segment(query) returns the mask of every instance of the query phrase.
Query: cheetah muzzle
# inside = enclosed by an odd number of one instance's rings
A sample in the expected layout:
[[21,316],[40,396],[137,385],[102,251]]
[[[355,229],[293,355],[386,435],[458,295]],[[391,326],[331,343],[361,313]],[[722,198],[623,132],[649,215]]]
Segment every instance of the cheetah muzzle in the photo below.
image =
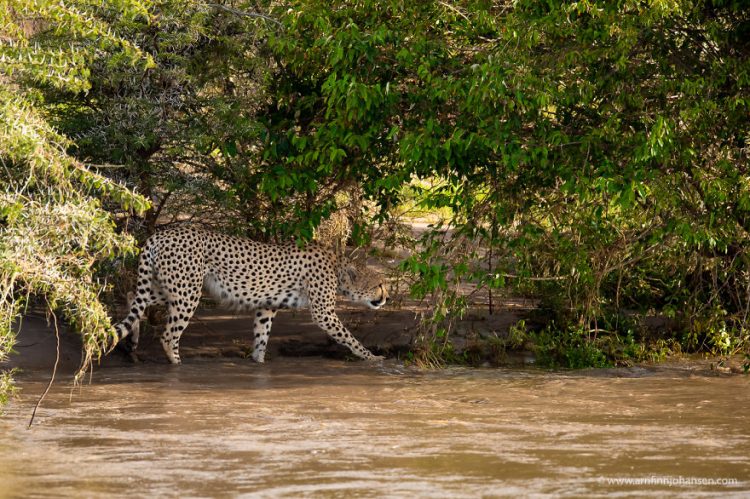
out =
[[170,363],[180,364],[179,340],[195,311],[203,291],[226,307],[244,310],[254,310],[254,350],[252,356],[256,362],[263,363],[273,318],[279,309],[309,308],[314,322],[338,343],[349,348],[354,355],[365,360],[379,360],[384,357],[375,356],[356,339],[341,322],[334,311],[337,292],[353,302],[361,303],[373,309],[379,309],[389,300],[386,286],[377,274],[366,268],[359,268],[338,258],[332,251],[316,246],[300,248],[295,245],[271,245],[190,227],[180,226],[157,232],[146,241],[139,259],[137,289],[130,302],[128,316],[115,326],[119,341],[128,337],[133,351],[138,346],[139,322],[144,316],[146,308],[152,305],[167,305],[167,324],[160,340]]

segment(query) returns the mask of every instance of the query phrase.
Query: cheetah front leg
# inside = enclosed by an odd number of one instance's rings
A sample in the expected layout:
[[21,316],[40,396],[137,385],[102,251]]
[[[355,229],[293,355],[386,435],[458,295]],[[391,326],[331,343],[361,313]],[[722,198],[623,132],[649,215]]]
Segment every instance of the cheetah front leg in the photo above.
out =
[[337,316],[333,307],[327,307],[319,311],[312,310],[312,315],[313,319],[328,335],[331,338],[339,344],[348,347],[353,354],[362,359],[371,361],[384,360],[384,356],[376,356],[365,347],[350,333]]
[[254,345],[252,357],[255,362],[263,363],[269,336],[273,320],[277,312],[275,309],[257,309],[254,320]]

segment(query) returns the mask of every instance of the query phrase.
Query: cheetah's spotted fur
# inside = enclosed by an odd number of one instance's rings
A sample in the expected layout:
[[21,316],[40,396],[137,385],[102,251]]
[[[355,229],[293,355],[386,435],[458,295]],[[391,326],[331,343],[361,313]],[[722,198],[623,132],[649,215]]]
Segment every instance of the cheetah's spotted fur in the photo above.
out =
[[278,309],[309,307],[314,321],[335,341],[346,346],[358,357],[369,360],[380,359],[363,346],[341,323],[334,310],[337,291],[353,301],[365,303],[372,308],[380,308],[389,298],[384,284],[367,271],[339,261],[333,252],[315,245],[301,250],[295,245],[270,245],[190,227],[181,226],[158,232],[147,239],[139,260],[137,290],[129,306],[129,315],[115,326],[120,340],[130,335],[131,349],[137,347],[140,321],[149,305],[162,304],[167,306],[167,324],[160,340],[169,360],[173,364],[180,364],[179,341],[199,302],[202,287],[211,296],[226,305],[238,308],[255,310],[253,360],[263,362],[272,322]]

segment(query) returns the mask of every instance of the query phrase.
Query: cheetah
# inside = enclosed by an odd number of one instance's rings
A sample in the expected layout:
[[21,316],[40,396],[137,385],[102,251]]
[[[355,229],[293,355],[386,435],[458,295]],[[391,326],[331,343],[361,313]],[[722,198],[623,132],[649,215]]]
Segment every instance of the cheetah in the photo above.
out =
[[354,355],[364,360],[381,360],[361,344],[340,321],[334,310],[337,292],[352,301],[362,303],[373,309],[380,309],[389,298],[384,282],[369,269],[356,267],[325,248],[313,245],[301,249],[296,244],[280,245],[267,244],[188,226],[177,226],[157,232],[146,241],[139,259],[137,288],[129,303],[129,314],[114,327],[119,341],[128,337],[131,351],[137,348],[140,322],[148,306],[161,304],[167,306],[167,324],[160,340],[170,364],[180,364],[179,340],[195,311],[203,290],[222,305],[241,310],[254,310],[254,341],[253,360],[263,364],[272,322],[279,309],[309,308],[314,322],[338,343],[349,348]]

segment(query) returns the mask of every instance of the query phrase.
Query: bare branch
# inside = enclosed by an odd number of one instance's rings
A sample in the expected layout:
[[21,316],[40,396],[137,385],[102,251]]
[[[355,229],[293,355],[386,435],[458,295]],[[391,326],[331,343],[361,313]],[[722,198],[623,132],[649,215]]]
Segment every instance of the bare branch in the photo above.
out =
[[569,276],[551,276],[547,277],[523,276],[518,275],[501,273],[502,274],[493,274],[493,275],[511,279],[515,279],[533,281],[559,281],[569,279]]
[[241,17],[246,17],[257,18],[265,20],[273,23],[283,28],[283,24],[277,20],[267,15],[255,12],[250,12],[241,10],[231,7],[224,5],[213,3],[209,3],[205,5],[234,14]]
[[49,391],[55,379],[57,369],[60,357],[60,340],[58,323],[57,318],[52,307],[48,301],[48,308],[49,312],[52,316],[55,330],[56,344],[56,356],[51,377],[47,386],[35,405],[30,418],[27,429],[32,426],[37,410]]

